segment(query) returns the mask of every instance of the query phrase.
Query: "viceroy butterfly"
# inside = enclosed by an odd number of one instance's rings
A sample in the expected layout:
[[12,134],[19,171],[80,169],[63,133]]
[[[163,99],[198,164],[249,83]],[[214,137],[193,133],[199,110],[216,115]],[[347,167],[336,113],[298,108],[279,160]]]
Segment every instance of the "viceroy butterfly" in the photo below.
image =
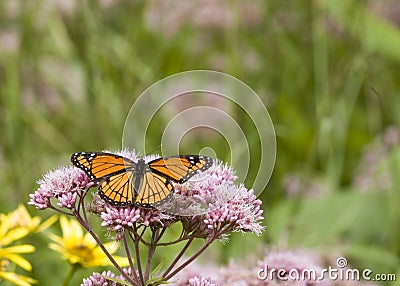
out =
[[135,162],[125,157],[115,154],[104,152],[78,152],[71,155],[71,162],[77,167],[81,169],[88,175],[91,180],[99,182],[99,195],[105,200],[111,204],[118,206],[125,206],[134,204],[141,206],[152,206],[165,200],[174,192],[174,188],[171,182],[180,183],[185,182],[199,172],[206,170],[212,166],[213,162],[212,158],[206,156],[194,155],[181,155],[158,158],[147,163],[142,158]]

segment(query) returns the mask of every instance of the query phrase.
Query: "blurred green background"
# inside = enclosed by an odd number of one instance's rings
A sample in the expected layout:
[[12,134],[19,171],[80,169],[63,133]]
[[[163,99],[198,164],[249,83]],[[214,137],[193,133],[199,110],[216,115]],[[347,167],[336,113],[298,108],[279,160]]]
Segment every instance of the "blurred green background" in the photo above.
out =
[[[266,229],[262,237],[238,234],[232,236],[229,245],[216,244],[212,251],[217,262],[227,262],[230,258],[241,259],[255,253],[255,242],[259,249],[292,248],[313,249],[327,256],[344,255],[354,267],[372,269],[377,272],[400,274],[400,41],[400,4],[397,0],[365,1],[331,1],[327,0],[293,1],[109,1],[50,0],[33,1],[1,0],[0,5],[0,211],[7,212],[28,201],[28,195],[37,188],[36,181],[49,170],[69,163],[70,153],[85,150],[121,149],[121,139],[124,120],[136,97],[153,83],[169,75],[187,70],[208,69],[220,71],[234,76],[248,84],[261,97],[268,109],[275,126],[277,141],[277,158],[273,176],[262,196]],[[38,285],[54,285],[68,273],[67,262],[58,260],[58,255],[47,249],[48,239],[37,235],[30,240],[38,248],[38,252],[27,256],[33,263],[33,276],[41,281]],[[222,142],[200,142],[213,146],[222,160],[229,161]],[[30,207],[29,212],[45,217],[51,215],[51,211],[39,212]],[[91,270],[77,274],[77,285]],[[160,130],[154,129],[154,138],[158,138]]]

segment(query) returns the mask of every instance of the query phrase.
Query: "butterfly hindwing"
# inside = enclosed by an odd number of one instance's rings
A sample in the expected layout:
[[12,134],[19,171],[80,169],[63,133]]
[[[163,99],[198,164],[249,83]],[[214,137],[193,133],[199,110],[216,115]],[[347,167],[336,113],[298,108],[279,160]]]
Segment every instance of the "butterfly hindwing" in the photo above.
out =
[[155,160],[148,163],[151,170],[156,173],[173,181],[173,182],[182,183],[186,181],[199,172],[208,169],[213,163],[212,159],[206,156],[192,155],[180,155],[176,156],[163,157]]
[[167,198],[173,193],[174,189],[171,183],[164,177],[158,174],[154,173],[147,169],[143,176],[142,182],[139,189],[135,200],[137,204],[144,205],[153,205],[160,202],[165,200]]
[[134,186],[133,182],[135,177],[133,172],[123,172],[118,174],[110,176],[103,180],[99,186],[99,193],[102,198],[108,202],[115,205],[127,205],[132,204],[135,200],[136,194],[135,196]]

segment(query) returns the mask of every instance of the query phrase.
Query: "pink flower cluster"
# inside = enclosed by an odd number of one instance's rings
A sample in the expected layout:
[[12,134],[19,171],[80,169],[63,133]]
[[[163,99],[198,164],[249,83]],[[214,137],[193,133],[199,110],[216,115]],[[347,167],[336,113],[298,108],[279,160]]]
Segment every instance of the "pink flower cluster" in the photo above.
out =
[[136,206],[130,206],[122,208],[109,205],[105,205],[104,209],[99,213],[100,217],[102,221],[102,226],[108,227],[110,230],[118,232],[125,228],[132,228],[135,223],[138,223],[147,226],[163,226],[170,220],[174,218],[172,215],[165,214],[154,208],[143,208]]
[[[84,279],[80,286],[116,286],[121,285],[121,284],[108,279],[106,278],[116,279],[114,280],[122,281],[126,281],[122,275],[116,275],[111,271],[103,271],[101,274],[97,272],[95,272],[89,277]],[[124,268],[123,270],[127,275],[132,276],[132,270],[129,268]]]
[[30,195],[30,201],[27,203],[34,206],[39,209],[45,209],[51,207],[51,199],[54,198],[58,201],[57,205],[62,208],[73,209],[75,207],[77,196],[80,192],[84,192],[88,189],[96,185],[96,183],[91,181],[90,180],[83,171],[77,168],[70,166],[66,167],[61,167],[44,175],[43,179],[38,181],[39,187],[37,191]]
[[[84,279],[80,286],[117,286],[121,284],[108,279],[107,278],[114,279],[120,281],[125,281],[124,277],[120,275],[118,276],[113,273],[114,272],[108,271],[104,271],[101,273],[95,272],[89,277]],[[220,285],[209,277],[204,277],[200,275],[196,275],[188,278],[184,281],[182,281],[175,283],[168,283],[169,285],[182,286],[216,286]],[[131,276],[131,270],[125,269],[123,270]]]
[[252,191],[248,191],[244,186],[232,187],[219,188],[214,195],[215,199],[214,202],[209,204],[205,217],[204,222],[207,226],[207,228],[212,230],[220,228],[226,225],[232,225],[232,231],[250,231],[260,235],[263,228],[259,223],[263,219],[262,215],[263,211],[261,208],[261,201],[256,199],[256,197]]

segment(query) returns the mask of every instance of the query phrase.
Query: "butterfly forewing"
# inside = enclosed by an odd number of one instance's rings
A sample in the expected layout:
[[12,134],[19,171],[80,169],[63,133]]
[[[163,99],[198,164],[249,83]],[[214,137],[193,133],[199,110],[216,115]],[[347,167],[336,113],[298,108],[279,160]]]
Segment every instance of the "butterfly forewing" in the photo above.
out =
[[71,158],[72,163],[76,166],[82,169],[91,179],[96,180],[100,180],[107,177],[123,172],[125,172],[127,168],[134,168],[135,163],[128,159],[118,155],[109,153],[101,152],[81,152],[79,153],[74,153]]
[[199,172],[207,169],[214,163],[210,157],[194,155],[181,155],[179,156],[173,156],[160,158],[150,162],[149,166],[152,171],[177,183],[182,183],[186,181]]

